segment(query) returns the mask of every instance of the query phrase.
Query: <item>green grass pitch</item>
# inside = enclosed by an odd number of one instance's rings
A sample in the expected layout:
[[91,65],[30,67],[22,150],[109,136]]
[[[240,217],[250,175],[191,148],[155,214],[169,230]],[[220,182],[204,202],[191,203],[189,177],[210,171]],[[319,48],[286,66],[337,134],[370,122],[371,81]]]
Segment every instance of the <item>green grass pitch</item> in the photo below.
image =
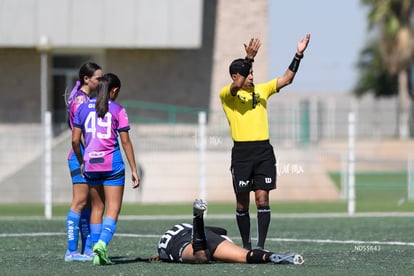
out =
[[[191,222],[191,218],[187,216],[170,218],[160,217],[153,219],[146,219],[121,217],[116,234],[108,247],[109,253],[115,264],[110,266],[95,266],[90,263],[65,263],[63,259],[66,248],[65,221],[61,218],[51,220],[18,218],[0,218],[0,261],[1,275],[210,275],[373,275],[411,275],[414,264],[414,238],[412,234],[414,227],[414,218],[408,216],[364,217],[333,216],[319,217],[312,216],[294,217],[273,217],[266,246],[270,250],[281,253],[294,252],[302,254],[306,260],[302,266],[265,264],[233,264],[215,263],[207,265],[198,265],[159,263],[144,263],[135,261],[137,257],[150,257],[156,255],[156,244],[160,235],[173,224],[179,222]],[[214,225],[227,228],[235,243],[241,244],[233,216],[222,217],[209,213],[205,220],[207,225]]]
[[[137,257],[150,257],[156,255],[156,245],[161,234],[173,224],[181,222],[191,222],[191,204],[150,205],[130,204],[123,205],[117,231],[108,247],[109,255],[116,264],[109,266],[95,266],[90,263],[65,263],[63,259],[66,248],[65,219],[69,204],[58,204],[53,206],[53,220],[43,220],[43,206],[39,204],[24,204],[0,205],[0,275],[175,275],[207,276],[220,275],[395,275],[413,275],[414,261],[414,202],[407,199],[406,181],[408,176],[403,172],[381,174],[375,173],[361,173],[356,176],[357,199],[355,216],[347,216],[347,201],[325,202],[271,202],[273,216],[266,244],[267,249],[280,253],[295,252],[303,255],[305,262],[302,266],[263,264],[233,264],[215,263],[207,265],[197,265],[162,263],[144,263],[135,261]],[[241,244],[234,216],[234,202],[226,203],[210,203],[205,221],[206,225],[214,225],[226,228],[236,244]],[[255,208],[252,204],[251,212],[253,237],[255,237]],[[330,173],[331,178],[339,185],[340,177],[339,173]]]

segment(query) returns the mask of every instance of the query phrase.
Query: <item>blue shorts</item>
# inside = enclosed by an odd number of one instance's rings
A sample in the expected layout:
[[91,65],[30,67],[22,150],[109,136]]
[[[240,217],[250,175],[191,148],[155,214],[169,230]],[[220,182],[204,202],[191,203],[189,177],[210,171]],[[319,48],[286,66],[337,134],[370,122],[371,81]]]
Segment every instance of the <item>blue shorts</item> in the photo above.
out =
[[113,169],[112,171],[100,172],[85,172],[85,176],[88,184],[91,185],[97,185],[101,184],[105,186],[124,186],[125,182],[125,166],[123,162],[120,162],[113,165]]
[[68,160],[68,165],[71,176],[72,184],[86,184],[87,182],[87,180],[81,175],[80,166],[75,153],[74,155],[73,151]]

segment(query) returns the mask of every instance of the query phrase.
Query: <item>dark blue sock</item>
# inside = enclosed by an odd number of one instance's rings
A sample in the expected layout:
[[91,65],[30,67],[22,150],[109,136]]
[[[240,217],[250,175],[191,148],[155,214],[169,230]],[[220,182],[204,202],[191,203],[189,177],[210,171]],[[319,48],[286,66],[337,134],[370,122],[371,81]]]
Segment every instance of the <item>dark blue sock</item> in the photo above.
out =
[[[88,236],[90,240],[90,223],[91,209],[89,208],[84,208],[81,213],[80,222],[79,226],[81,235],[81,240],[82,248],[81,253],[85,253],[85,251],[90,252],[92,251],[91,244],[91,242],[86,240],[88,239]],[[85,248],[88,246],[90,248]]]

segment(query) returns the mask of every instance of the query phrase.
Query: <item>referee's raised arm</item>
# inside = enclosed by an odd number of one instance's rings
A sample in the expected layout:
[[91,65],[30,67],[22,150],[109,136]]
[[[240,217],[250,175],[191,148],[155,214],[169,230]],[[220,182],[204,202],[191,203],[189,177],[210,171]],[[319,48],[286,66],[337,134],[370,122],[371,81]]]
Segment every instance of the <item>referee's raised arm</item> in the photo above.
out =
[[278,80],[277,85],[278,91],[284,87],[292,83],[297,71],[298,71],[301,59],[304,57],[304,52],[306,49],[310,40],[310,34],[307,34],[305,37],[300,39],[297,45],[297,49],[295,55],[288,68],[285,72],[283,76],[279,77]]

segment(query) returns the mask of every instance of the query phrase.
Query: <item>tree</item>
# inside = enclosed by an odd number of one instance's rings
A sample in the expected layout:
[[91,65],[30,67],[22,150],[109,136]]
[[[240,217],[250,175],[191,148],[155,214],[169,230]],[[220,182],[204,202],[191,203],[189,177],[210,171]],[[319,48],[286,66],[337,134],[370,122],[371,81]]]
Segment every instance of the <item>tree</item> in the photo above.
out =
[[383,60],[381,56],[377,41],[371,40],[365,48],[360,52],[357,67],[360,73],[358,81],[353,90],[354,94],[359,97],[368,94],[374,94],[375,98],[396,96],[398,93],[398,78],[394,75],[390,75],[384,68]]
[[[380,76],[383,82],[391,89],[396,85],[391,85],[394,77],[397,81],[398,97],[399,99],[398,130],[400,138],[406,138],[410,135],[412,136],[414,132],[409,130],[411,109],[410,88],[410,79],[409,75],[412,64],[413,50],[413,34],[411,30],[411,18],[413,11],[413,0],[361,0],[361,3],[369,7],[368,21],[370,30],[377,30],[379,36],[377,42],[378,50],[374,44],[364,50],[370,49],[374,61],[379,58],[381,67],[377,68],[377,81]],[[377,88],[381,83],[371,86],[371,91],[375,92],[377,96],[387,94]],[[359,85],[360,85],[362,80],[360,78]]]

